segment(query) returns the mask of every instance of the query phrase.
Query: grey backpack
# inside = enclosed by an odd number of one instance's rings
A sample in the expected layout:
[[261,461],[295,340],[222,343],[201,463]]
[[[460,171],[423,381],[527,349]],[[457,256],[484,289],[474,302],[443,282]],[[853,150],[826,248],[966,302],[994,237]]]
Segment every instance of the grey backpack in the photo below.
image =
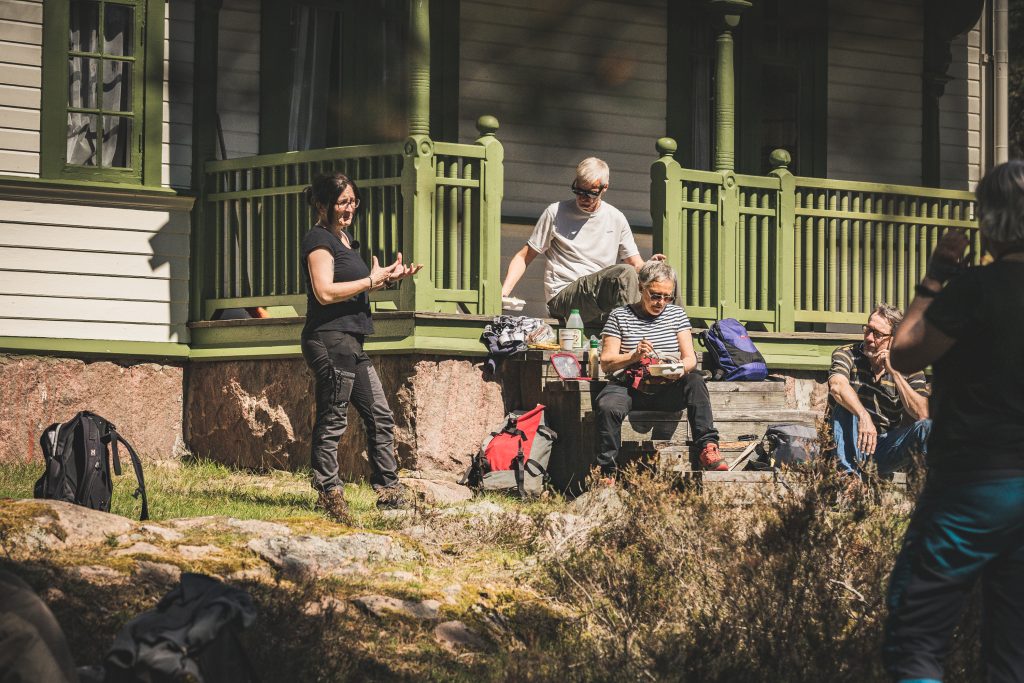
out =
[[509,492],[524,498],[541,496],[548,481],[547,471],[553,445],[558,435],[544,423],[544,405],[539,404],[529,411],[514,411],[506,415],[504,423],[486,437],[461,482],[479,490]]

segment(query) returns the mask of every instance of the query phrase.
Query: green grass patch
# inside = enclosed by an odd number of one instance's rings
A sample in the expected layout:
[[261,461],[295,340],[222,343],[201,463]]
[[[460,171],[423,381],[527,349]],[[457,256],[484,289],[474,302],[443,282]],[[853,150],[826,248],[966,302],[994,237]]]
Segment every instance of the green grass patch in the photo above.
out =
[[[308,474],[276,471],[261,476],[240,472],[209,461],[199,461],[172,467],[148,467],[145,472],[151,519],[155,520],[212,515],[223,515],[248,519],[281,519],[316,515],[314,508],[316,497],[309,484]],[[43,469],[38,462],[0,465],[0,498],[32,498],[34,484]],[[136,486],[134,474],[127,464],[121,477],[115,477],[111,511],[130,518],[139,516],[142,501],[133,497]]]

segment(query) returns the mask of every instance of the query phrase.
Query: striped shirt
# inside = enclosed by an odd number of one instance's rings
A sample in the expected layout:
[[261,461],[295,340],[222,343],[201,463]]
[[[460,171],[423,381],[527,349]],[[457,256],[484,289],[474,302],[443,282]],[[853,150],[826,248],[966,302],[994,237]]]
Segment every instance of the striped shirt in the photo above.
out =
[[[885,371],[877,381],[868,358],[863,352],[861,342],[837,348],[832,354],[832,363],[829,375],[839,375],[847,378],[865,409],[870,414],[877,431],[883,433],[899,426],[903,420],[905,409],[891,374]],[[904,376],[912,389],[926,398],[930,392],[924,372],[917,372]],[[830,395],[829,402],[830,413],[836,402]]]
[[638,314],[639,305],[618,307],[611,312],[601,334],[621,339],[620,353],[633,353],[641,340],[646,339],[659,354],[679,356],[678,332],[691,329],[691,325],[684,308],[670,303],[657,317],[650,317],[640,310]]

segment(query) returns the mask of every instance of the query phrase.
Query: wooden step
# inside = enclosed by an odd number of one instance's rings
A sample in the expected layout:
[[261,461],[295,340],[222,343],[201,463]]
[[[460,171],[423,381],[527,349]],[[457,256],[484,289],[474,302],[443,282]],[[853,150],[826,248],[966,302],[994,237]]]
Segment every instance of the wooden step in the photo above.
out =
[[[793,422],[802,424],[815,425],[820,416],[818,412],[788,409],[742,410],[716,410],[712,408],[714,419],[721,441],[737,441],[746,435],[762,436],[769,424]],[[691,439],[685,411],[674,412],[654,411],[631,411],[622,425],[622,441],[669,441],[679,443],[684,443]]]

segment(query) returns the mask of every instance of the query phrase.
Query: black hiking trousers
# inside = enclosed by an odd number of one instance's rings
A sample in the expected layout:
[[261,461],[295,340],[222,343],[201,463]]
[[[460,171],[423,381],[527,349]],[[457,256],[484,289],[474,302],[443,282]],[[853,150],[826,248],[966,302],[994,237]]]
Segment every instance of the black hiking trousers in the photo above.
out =
[[338,453],[339,442],[347,427],[347,417],[349,402],[354,405],[364,424],[371,472],[370,484],[377,490],[398,486],[397,464],[394,453],[394,418],[375,368],[363,349],[363,336],[339,331],[319,331],[302,334],[301,345],[303,356],[316,381],[316,419],[312,436],[311,460],[313,488],[325,493],[342,485],[339,476]]
[[641,391],[610,381],[596,398],[595,405],[598,436],[596,462],[604,475],[612,475],[618,470],[621,441],[621,426],[631,410],[662,411],[676,412],[686,410],[694,447],[697,453],[708,442],[718,443],[719,435],[714,423],[709,393],[702,375],[697,371],[691,371],[675,382],[651,386]]

